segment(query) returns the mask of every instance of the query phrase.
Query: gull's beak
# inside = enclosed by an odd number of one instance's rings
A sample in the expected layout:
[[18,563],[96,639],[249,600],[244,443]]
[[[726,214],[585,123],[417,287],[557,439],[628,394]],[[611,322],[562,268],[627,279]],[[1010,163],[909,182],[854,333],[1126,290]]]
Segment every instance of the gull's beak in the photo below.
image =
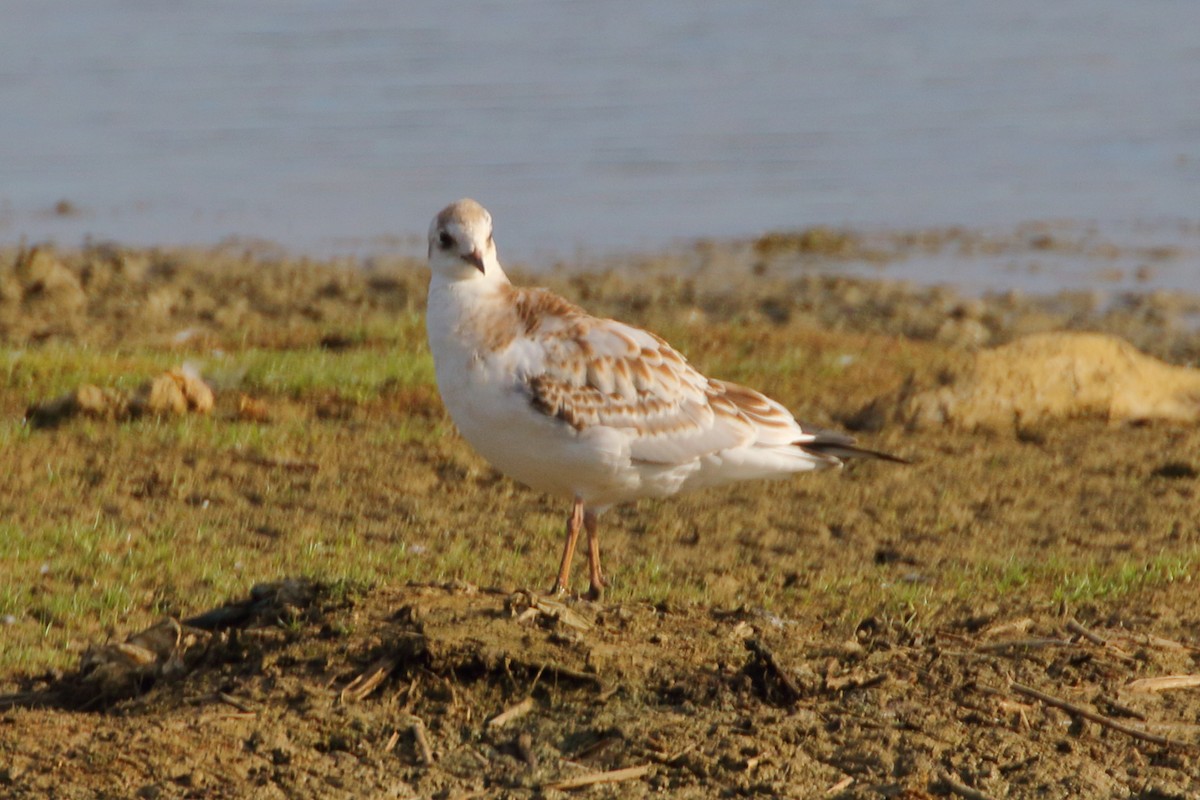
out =
[[482,254],[479,249],[474,249],[468,254],[462,256],[463,260],[475,266],[481,273],[485,273],[484,259]]

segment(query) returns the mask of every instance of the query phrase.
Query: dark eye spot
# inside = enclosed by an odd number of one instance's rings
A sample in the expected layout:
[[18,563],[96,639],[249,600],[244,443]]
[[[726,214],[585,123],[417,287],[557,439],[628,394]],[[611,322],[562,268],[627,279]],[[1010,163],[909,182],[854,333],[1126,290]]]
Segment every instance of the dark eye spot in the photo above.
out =
[[453,237],[447,231],[442,231],[439,236],[439,244],[444,249],[448,249],[452,247],[454,243]]

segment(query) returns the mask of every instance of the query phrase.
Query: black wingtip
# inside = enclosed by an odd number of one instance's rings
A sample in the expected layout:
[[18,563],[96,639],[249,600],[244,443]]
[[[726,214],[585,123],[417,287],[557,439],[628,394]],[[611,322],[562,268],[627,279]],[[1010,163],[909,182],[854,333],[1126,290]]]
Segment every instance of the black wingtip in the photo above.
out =
[[818,439],[811,442],[796,443],[805,452],[824,458],[830,458],[841,460],[860,458],[874,459],[909,465],[914,463],[906,459],[884,452],[858,447],[843,441],[825,441]]

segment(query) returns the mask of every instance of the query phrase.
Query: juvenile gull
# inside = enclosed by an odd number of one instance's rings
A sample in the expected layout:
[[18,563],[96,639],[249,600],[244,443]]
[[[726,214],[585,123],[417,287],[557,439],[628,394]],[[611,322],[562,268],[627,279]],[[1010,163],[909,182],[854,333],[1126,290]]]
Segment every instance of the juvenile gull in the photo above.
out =
[[430,224],[428,252],[431,276],[428,298],[427,331],[441,397],[462,435],[500,472],[535,489],[573,499],[560,566],[552,591],[564,593],[580,528],[587,530],[590,598],[599,598],[607,583],[601,567],[596,517],[609,506],[646,497],[663,497],[708,486],[841,466],[843,458],[864,457],[903,461],[891,455],[855,447],[852,437],[802,425],[780,404],[755,390],[704,376],[659,336],[614,320],[598,318],[545,289],[513,287],[498,261],[490,214],[476,201],[463,199],[443,209]]

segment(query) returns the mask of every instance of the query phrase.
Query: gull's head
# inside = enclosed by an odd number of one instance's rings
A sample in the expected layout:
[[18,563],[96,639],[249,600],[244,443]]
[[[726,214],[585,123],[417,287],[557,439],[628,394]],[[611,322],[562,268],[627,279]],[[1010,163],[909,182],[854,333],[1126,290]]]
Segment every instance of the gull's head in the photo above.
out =
[[491,216],[483,206],[471,199],[462,199],[448,206],[436,215],[429,228],[428,257],[433,276],[452,281],[484,278],[502,278],[503,274],[497,258]]

